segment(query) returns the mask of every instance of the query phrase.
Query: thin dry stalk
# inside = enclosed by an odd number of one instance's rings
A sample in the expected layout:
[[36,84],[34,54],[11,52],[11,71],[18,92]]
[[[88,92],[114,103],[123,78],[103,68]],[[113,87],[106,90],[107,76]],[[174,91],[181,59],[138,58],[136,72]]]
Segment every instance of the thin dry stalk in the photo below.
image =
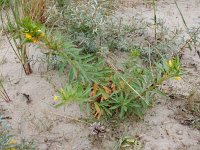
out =
[[153,0],[153,4],[154,16],[154,28],[155,40],[157,44],[157,20],[156,7],[156,2],[157,1]]
[[46,1],[48,0],[21,0],[21,3],[24,8],[23,9],[25,14],[29,16],[32,20],[39,21],[43,23],[45,22],[44,11],[45,13],[46,5]]
[[1,98],[6,102],[8,103],[12,101],[11,100],[8,95],[1,81],[0,82],[0,98]]

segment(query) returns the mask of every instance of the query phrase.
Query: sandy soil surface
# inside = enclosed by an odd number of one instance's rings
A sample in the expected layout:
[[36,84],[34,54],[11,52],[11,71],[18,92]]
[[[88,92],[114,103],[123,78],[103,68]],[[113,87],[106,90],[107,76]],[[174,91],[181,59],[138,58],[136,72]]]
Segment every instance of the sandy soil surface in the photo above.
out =
[[[8,115],[11,119],[8,120],[12,127],[12,134],[17,135],[18,139],[24,138],[35,143],[39,150],[112,150],[116,144],[118,139],[116,137],[128,135],[133,137],[137,137],[141,142],[144,150],[200,150],[200,131],[191,127],[191,120],[200,119],[198,114],[195,116],[188,111],[189,102],[199,103],[199,88],[200,80],[199,76],[200,72],[200,58],[195,52],[185,49],[182,62],[185,72],[181,81],[169,81],[162,87],[171,94],[171,98],[161,98],[155,101],[154,105],[146,114],[143,120],[128,120],[112,128],[107,125],[107,131],[102,141],[95,141],[91,136],[91,131],[88,124],[77,121],[75,119],[86,119],[86,116],[80,110],[78,104],[71,104],[65,107],[55,109],[51,106],[56,90],[65,85],[65,77],[60,75],[55,71],[47,69],[47,65],[45,62],[45,57],[37,46],[30,46],[30,56],[32,59],[33,74],[28,76],[24,75],[22,68],[10,46],[5,36],[1,33],[0,40],[0,78],[3,79],[5,87],[13,101],[9,103],[0,102],[1,109],[7,117]],[[162,18],[170,29],[179,28],[184,28],[180,15],[174,3],[171,1],[158,1],[158,18]],[[140,16],[150,22],[153,15],[153,9],[139,1],[124,1],[123,4],[126,7],[121,7],[116,14],[125,18],[128,18],[135,15]],[[200,0],[194,0],[190,1],[184,0],[177,0],[178,4],[189,27],[200,26]],[[27,94],[31,97],[29,102],[23,94]],[[190,92],[195,90],[195,94],[190,98]]]
[[[176,28],[183,28],[184,26],[183,22],[182,21],[181,16],[174,2],[174,0],[157,0],[157,6],[158,4],[157,11],[157,16],[158,20],[160,19],[164,21],[166,26],[170,27],[171,29]],[[152,22],[153,16],[153,10],[150,4],[148,4],[148,0],[144,1],[136,0],[122,0],[122,4],[124,7],[119,11],[118,12],[122,17],[129,18],[132,16],[136,16],[137,15],[141,17],[145,18],[145,20],[151,20]],[[200,11],[199,9],[200,5],[200,1],[198,0],[186,1],[188,0],[177,0],[177,3],[184,17],[186,22],[188,25],[188,27],[193,27],[199,25],[200,21]]]

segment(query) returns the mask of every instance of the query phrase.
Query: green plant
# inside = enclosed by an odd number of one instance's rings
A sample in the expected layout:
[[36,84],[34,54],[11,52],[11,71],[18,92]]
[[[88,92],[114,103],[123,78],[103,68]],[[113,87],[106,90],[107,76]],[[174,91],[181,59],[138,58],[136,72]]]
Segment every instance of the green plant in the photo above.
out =
[[[88,0],[90,1],[71,1],[66,3],[62,3],[61,7],[57,10],[57,14],[48,13],[47,14],[47,25],[52,23],[50,22],[54,22],[52,26],[56,26],[56,28],[61,30],[61,31],[66,33],[75,44],[77,47],[82,48],[83,51],[87,53],[92,53],[98,51],[99,51],[100,46],[99,45],[99,40],[102,29],[108,17],[112,12],[112,6],[113,6],[115,2],[113,1],[104,1],[102,0],[98,1],[92,0]],[[58,17],[53,17],[54,14]],[[54,18],[54,20],[51,19]]]
[[126,149],[131,150],[141,150],[142,148],[142,143],[135,138],[127,136],[122,137],[120,138],[116,148],[113,148],[117,150],[123,150],[125,149],[128,150]]
[[[36,43],[36,42],[44,37],[44,33],[40,30],[41,28],[41,26],[37,23],[33,22],[29,17],[25,17],[21,14],[20,13],[20,6],[17,2],[19,1],[15,0],[13,5],[11,5],[11,8],[12,12],[10,15],[7,11],[6,15],[7,25],[7,29],[9,32],[11,36],[11,37],[6,33],[6,35],[11,46],[17,57],[22,65],[26,75],[28,75],[32,73],[32,70],[30,65],[30,61],[28,57],[28,51],[27,49],[28,43],[32,43],[30,42]],[[3,24],[3,27],[6,31],[5,23],[4,24],[2,13],[1,15],[1,19]],[[13,15],[14,19],[13,21],[12,17]]]
[[[165,60],[164,60],[159,64],[156,63],[156,67],[152,70],[151,68],[144,68],[140,66],[139,68],[138,64],[134,61],[128,61],[128,64],[123,68],[127,68],[124,70],[125,74],[117,74],[118,79],[119,80],[114,82],[119,84],[120,80],[123,84],[122,88],[110,96],[111,100],[101,102],[99,106],[103,106],[104,109],[106,109],[107,115],[113,114],[111,115],[118,114],[120,118],[124,118],[124,116],[129,116],[133,114],[139,117],[142,117],[145,112],[150,104],[154,94],[156,93],[160,94],[161,93],[158,89],[157,87],[163,83],[163,81],[165,81],[171,78],[176,78],[174,79],[180,80],[180,63],[178,58],[173,58],[175,59],[168,61],[171,63],[169,63]],[[120,87],[120,86],[116,84],[116,87]],[[156,73],[153,72],[155,71]]]
[[0,0],[0,8],[7,8],[9,5],[10,0]]
[[55,101],[60,100],[61,102],[57,105],[55,106],[58,107],[64,105],[70,102],[77,101],[75,102],[79,101],[81,102],[85,101],[89,101],[88,96],[90,93],[91,89],[90,87],[86,87],[81,84],[69,84],[68,86],[68,84],[63,88],[65,89],[60,89],[58,92],[58,93],[60,97],[55,96],[54,99]]
[[33,21],[28,17],[26,17],[22,18],[19,22],[19,25],[21,29],[19,32],[21,32],[22,35],[25,36],[24,41],[24,43],[31,43],[29,42],[37,43],[38,40],[44,37],[44,33],[41,30],[42,26],[41,28],[41,25]]
[[111,72],[108,67],[105,66],[105,62],[97,57],[98,56],[87,54],[82,54],[82,50],[76,47],[70,40],[66,40],[65,37],[60,35],[61,34],[56,34],[52,35],[47,33],[47,36],[44,41],[46,46],[51,49],[50,50],[47,54],[49,56],[53,56],[56,61],[57,66],[61,73],[65,70],[68,65],[69,69],[68,73],[69,81],[70,83],[74,80],[84,83],[89,82],[87,83],[96,82],[100,82],[96,80],[100,80],[111,74]]
[[[119,72],[114,65],[110,64],[110,68],[114,73],[109,77],[99,80],[100,82],[95,83],[91,84],[93,82],[81,82],[75,83],[80,85],[79,88],[74,87],[72,88],[63,89],[59,93],[59,99],[60,101],[59,106],[65,104],[73,99],[82,104],[84,103],[91,108],[86,110],[92,110],[95,116],[98,120],[102,116],[114,117],[115,116],[119,117],[122,119],[131,115],[135,115],[141,118],[144,114],[151,103],[152,98],[153,98],[155,93],[162,94],[157,87],[170,78],[174,78],[180,80],[181,71],[180,66],[180,62],[178,57],[168,61],[164,59],[159,63],[155,63],[154,68],[142,67],[138,61],[133,58],[124,64],[124,69],[123,74]],[[67,96],[63,96],[63,93],[67,93]],[[70,97],[72,94],[73,98]],[[80,86],[83,84],[85,86]]]
[[137,108],[139,109],[141,108],[140,105],[139,106],[137,102],[131,102],[132,100],[131,95],[127,93],[125,94],[122,92],[118,92],[120,93],[114,94],[112,95],[109,101],[106,101],[102,102],[100,106],[104,108],[105,109],[107,108],[105,107],[110,107],[108,111],[109,111],[109,114],[114,114],[116,112],[118,113],[120,118],[123,119],[126,114],[137,109]]
[[[132,57],[127,62],[123,64],[123,70],[119,71],[114,65],[101,56],[82,53],[82,48],[89,51],[90,50],[79,43],[83,44],[85,42],[77,42],[76,34],[82,34],[94,37],[94,40],[89,39],[89,41],[102,50],[100,53],[104,53],[103,48],[112,51],[112,49],[120,49],[118,43],[123,39],[127,37],[129,33],[137,31],[136,29],[122,24],[121,19],[119,23],[114,23],[110,26],[108,22],[99,23],[98,19],[104,17],[106,22],[106,15],[99,14],[98,10],[103,2],[99,4],[94,2],[94,6],[91,10],[95,9],[92,14],[94,20],[87,20],[91,18],[91,14],[85,15],[84,11],[89,11],[90,8],[84,10],[79,8],[86,8],[92,1],[87,2],[89,3],[84,3],[79,6],[74,8],[69,6],[66,12],[63,12],[65,18],[64,23],[67,27],[64,31],[70,34],[66,41],[66,36],[62,36],[53,32],[48,33],[44,41],[46,46],[51,50],[46,54],[52,58],[61,72],[64,72],[66,68],[69,68],[68,75],[68,80],[66,88],[59,90],[58,94],[60,95],[54,98],[59,100],[58,105],[56,106],[61,106],[71,101],[76,101],[82,104],[86,104],[88,110],[93,113],[98,120],[102,116],[112,117],[116,116],[122,119],[131,115],[135,115],[141,118],[151,103],[151,101],[156,93],[161,93],[158,88],[162,83],[162,82],[172,78],[180,79],[181,70],[180,69],[180,63],[178,58],[174,58],[168,62],[160,52],[159,53],[158,47],[163,48],[163,45],[158,44],[149,48],[152,48],[153,52],[149,52],[148,51],[149,57],[147,67],[143,65],[144,61],[141,59],[142,50],[138,48],[132,50]],[[158,59],[155,61],[149,56],[154,52],[159,55]],[[158,61],[160,63],[156,63],[161,57],[163,61]],[[68,39],[75,40],[74,44]],[[125,47],[129,47],[124,44],[121,44]],[[97,48],[89,47],[93,50]],[[95,43],[99,40],[99,44]],[[69,15],[68,12],[72,12]],[[112,40],[114,36],[116,38]]]
[[[155,34],[156,44],[147,43],[146,36],[150,36],[148,32],[149,29],[148,24],[144,20],[134,17],[129,21],[129,25],[124,19],[111,15],[115,12],[115,8],[117,5],[117,1],[100,1],[96,2],[92,0],[86,2],[80,1],[70,2],[59,8],[59,10],[54,7],[51,9],[55,11],[47,14],[47,23],[65,33],[74,43],[77,47],[82,48],[84,52],[88,53],[99,52],[102,48],[106,48],[110,51],[114,51],[118,50],[123,51],[129,51],[134,48],[140,49],[146,55],[149,51],[147,50],[150,46],[151,50],[152,60],[156,57],[161,58],[156,51],[160,51],[161,55],[168,55],[169,51],[169,46],[172,51],[170,54],[174,52],[175,49],[177,49],[177,44],[174,42],[177,35],[169,35],[169,30],[164,28],[159,20],[155,17],[154,20]],[[154,9],[154,17],[156,14],[156,2],[153,3]],[[140,40],[142,37],[142,41]]]
[[[95,43],[99,37],[101,43],[94,45],[100,48],[104,47],[111,49],[116,49],[120,46],[115,46],[120,40],[127,36],[131,32],[135,32],[135,29],[126,26],[122,26],[121,20],[118,26],[114,24],[110,27],[108,23],[108,29],[102,29],[104,23],[100,24],[99,19],[105,17],[106,15],[99,12],[99,8],[103,7],[104,2],[94,3],[96,2],[90,1],[85,5],[82,4],[75,9],[72,7],[68,7],[67,12],[63,12],[63,14],[70,18],[64,23],[68,28],[65,31],[71,35],[67,37],[61,35],[59,32],[57,33],[53,30],[46,34],[43,40],[45,46],[49,47],[49,52],[45,53],[55,61],[58,68],[61,72],[66,71],[66,68],[69,68],[68,75],[68,85],[63,89],[58,92],[60,96],[54,98],[60,100],[58,106],[64,105],[73,100],[82,104],[85,103],[91,112],[93,112],[95,117],[99,118],[104,115],[111,117],[118,116],[122,119],[131,115],[135,115],[141,118],[151,103],[151,101],[155,93],[159,93],[158,86],[162,84],[163,81],[173,78],[180,79],[179,75],[181,74],[179,58],[174,58],[168,62],[162,55],[162,53],[158,53],[162,59],[159,63],[155,63],[149,57],[150,65],[146,67],[142,66],[143,60],[140,59],[141,55],[140,49],[132,50],[132,57],[127,62],[123,64],[123,70],[119,71],[114,65],[101,56],[82,53],[82,49],[90,50],[82,45],[85,42],[76,42],[77,37],[73,38],[76,33],[94,37],[94,41],[90,39],[88,41]],[[79,8],[87,8],[88,4],[95,5],[90,9],[95,11],[91,14],[85,16],[83,10]],[[40,36],[40,31],[38,34],[38,29],[33,29],[34,34],[28,30],[28,36],[35,37]],[[106,43],[106,40],[114,38],[112,36],[117,36],[116,40]],[[74,45],[69,38],[76,40]],[[103,34],[101,32],[108,30],[108,32]],[[95,47],[89,47],[94,51]],[[87,20],[92,17],[93,20]],[[112,31],[109,30],[115,26]],[[69,15],[68,12],[72,12]],[[108,35],[112,33],[111,36]]]
[[70,34],[72,39],[78,46],[83,48],[84,51],[89,52],[93,52],[97,51],[98,47],[97,39],[99,34],[100,34],[102,26],[104,25],[108,15],[109,11],[108,7],[109,3],[110,2],[102,1],[97,1],[91,0],[86,3],[84,3],[80,2],[76,7],[75,5],[71,4],[72,7],[68,7],[67,17],[68,15],[68,17],[66,21],[68,33]]

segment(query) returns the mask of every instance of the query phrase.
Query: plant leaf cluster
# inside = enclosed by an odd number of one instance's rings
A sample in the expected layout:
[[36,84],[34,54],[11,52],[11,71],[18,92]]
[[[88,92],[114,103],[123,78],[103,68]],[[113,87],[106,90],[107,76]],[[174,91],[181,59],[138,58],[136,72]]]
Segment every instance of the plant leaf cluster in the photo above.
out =
[[[87,107],[87,112],[92,112],[95,117],[99,119],[103,116],[107,116],[108,118],[117,116],[122,119],[134,115],[142,118],[147,109],[151,104],[155,94],[163,94],[159,89],[159,85],[160,85],[165,81],[171,78],[179,77],[181,74],[180,63],[178,57],[168,61],[167,60],[163,60],[155,65],[153,69],[149,67],[142,67],[139,60],[135,60],[132,56],[132,59],[128,60],[123,66],[124,70],[123,73],[117,71],[113,69],[113,74],[109,78],[105,78],[104,81],[99,82],[95,82],[95,80],[90,80],[93,82],[84,82],[84,84],[80,81],[78,84],[85,85],[78,88],[74,87],[72,91],[71,88],[62,89],[59,93],[60,97],[60,101],[59,106],[71,101],[74,100],[81,104],[85,103]],[[71,97],[66,96],[64,95],[71,95]],[[83,101],[80,100],[83,99]]]

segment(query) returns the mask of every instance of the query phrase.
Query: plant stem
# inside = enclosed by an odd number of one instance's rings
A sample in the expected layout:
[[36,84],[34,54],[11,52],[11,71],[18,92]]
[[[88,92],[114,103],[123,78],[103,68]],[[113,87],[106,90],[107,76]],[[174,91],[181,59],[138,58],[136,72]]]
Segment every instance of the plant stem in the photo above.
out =
[[11,100],[8,95],[2,83],[0,81],[0,95],[7,103],[10,102],[11,102]]
[[79,119],[67,116],[64,116],[60,114],[55,113],[51,111],[49,111],[51,114],[62,117],[66,119],[72,120],[78,122],[83,123],[89,125],[87,124],[91,124],[87,122]]
[[30,63],[28,62],[24,64],[23,63],[23,68],[26,75],[30,75],[32,72],[32,68],[31,70]]
[[156,0],[153,0],[153,4],[154,16],[154,28],[155,40],[157,44],[157,21],[156,8]]
[[174,4],[175,3],[178,10],[181,16],[183,22],[187,30],[189,30],[189,29],[186,22],[180,9],[176,1],[177,0],[174,0]]

